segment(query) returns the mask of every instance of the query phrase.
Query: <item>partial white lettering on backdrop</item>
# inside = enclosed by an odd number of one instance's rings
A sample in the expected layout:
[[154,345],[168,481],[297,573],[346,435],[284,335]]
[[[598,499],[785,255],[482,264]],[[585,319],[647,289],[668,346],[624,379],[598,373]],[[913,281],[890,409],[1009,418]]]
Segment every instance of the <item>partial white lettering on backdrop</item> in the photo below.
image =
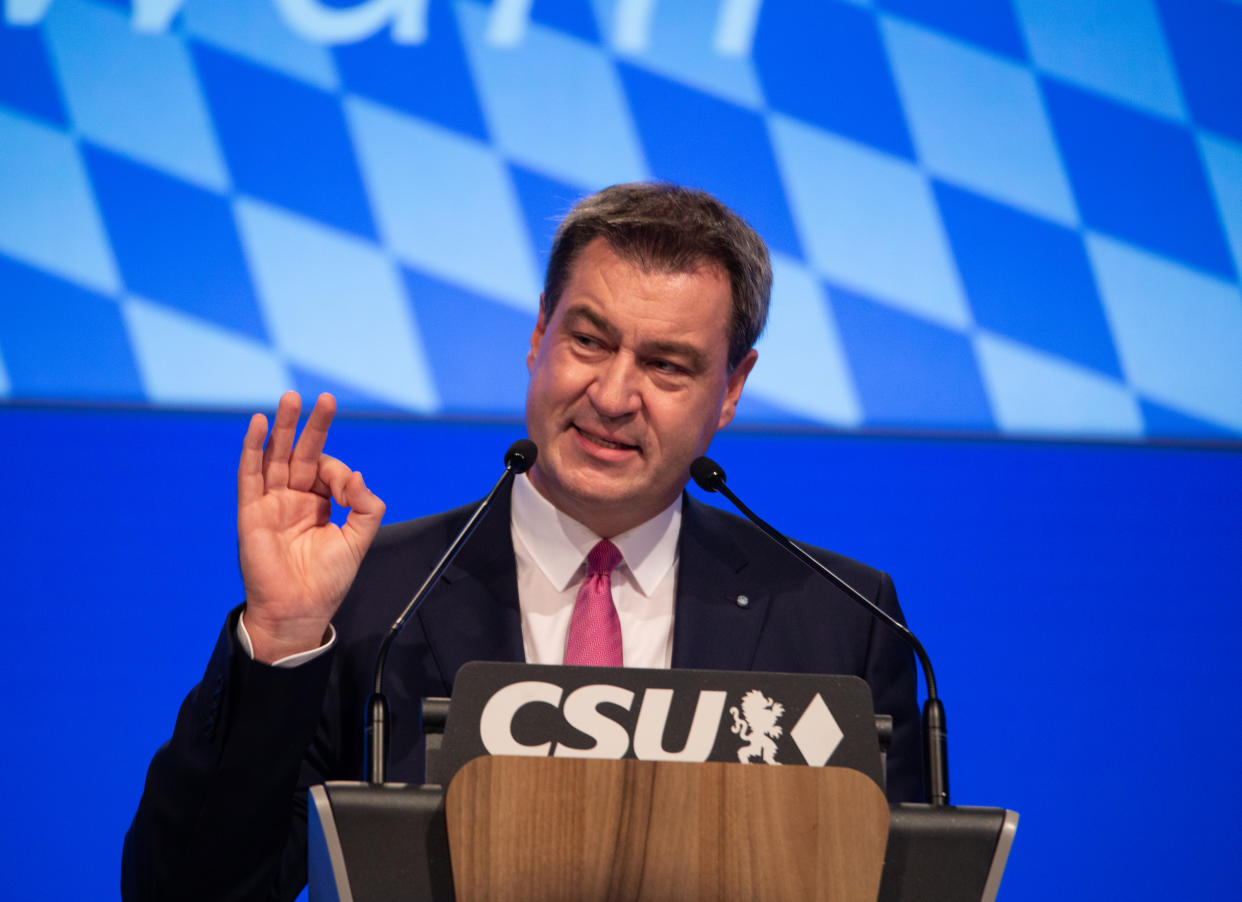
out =
[[[270,0],[287,27],[308,41],[329,45],[355,43],[387,29],[392,41],[401,44],[420,44],[428,39],[428,0],[363,0],[351,6],[329,6],[318,0]],[[725,57],[749,57],[762,0],[718,0],[716,21],[710,31],[711,45],[716,53]],[[610,33],[611,46],[622,53],[641,54],[650,46],[652,24],[661,0],[617,0],[613,9]],[[533,0],[492,0],[485,40],[494,47],[519,46],[526,33]],[[131,24],[137,33],[164,33],[187,0],[133,0]],[[4,22],[11,26],[32,26],[40,24],[54,0],[3,0]],[[682,0],[662,0],[667,4]]]

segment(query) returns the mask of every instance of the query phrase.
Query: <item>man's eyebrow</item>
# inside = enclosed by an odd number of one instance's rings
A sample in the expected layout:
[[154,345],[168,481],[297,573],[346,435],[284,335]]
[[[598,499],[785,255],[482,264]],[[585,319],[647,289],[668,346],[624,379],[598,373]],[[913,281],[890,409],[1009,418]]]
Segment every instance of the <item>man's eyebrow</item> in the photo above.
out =
[[575,303],[567,308],[564,321],[568,324],[573,320],[585,320],[596,329],[610,338],[615,336],[617,331],[609,321],[587,306]]
[[707,358],[700,348],[688,343],[673,341],[655,341],[642,344],[641,350],[645,356],[671,357],[681,359],[691,371],[700,371],[707,368]]

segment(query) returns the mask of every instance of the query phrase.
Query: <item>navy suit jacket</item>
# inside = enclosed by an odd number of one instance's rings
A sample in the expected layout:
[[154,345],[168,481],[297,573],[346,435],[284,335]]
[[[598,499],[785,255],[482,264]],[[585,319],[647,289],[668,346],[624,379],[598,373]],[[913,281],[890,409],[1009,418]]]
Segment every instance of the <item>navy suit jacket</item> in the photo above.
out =
[[[121,885],[124,898],[293,898],[305,879],[306,787],[329,779],[361,779],[363,714],[380,640],[470,514],[472,506],[381,529],[335,619],[338,641],[331,651],[294,670],[273,668],[251,660],[235,644],[236,611],[227,619],[203,679],[183,703],[172,738],[152,760],[142,800],[125,844]],[[922,790],[914,657],[899,639],[841,591],[812,574],[748,522],[686,496],[680,537],[673,652],[673,667],[859,675],[870,683],[877,712],[894,716],[894,734],[888,761],[888,795],[892,801],[915,800]],[[507,493],[498,502],[390,650],[384,687],[392,711],[390,780],[421,783],[423,767],[418,702],[425,696],[450,696],[457,668],[471,660],[522,661],[523,649]],[[830,551],[808,549],[892,615],[902,618],[891,580],[884,574]]]

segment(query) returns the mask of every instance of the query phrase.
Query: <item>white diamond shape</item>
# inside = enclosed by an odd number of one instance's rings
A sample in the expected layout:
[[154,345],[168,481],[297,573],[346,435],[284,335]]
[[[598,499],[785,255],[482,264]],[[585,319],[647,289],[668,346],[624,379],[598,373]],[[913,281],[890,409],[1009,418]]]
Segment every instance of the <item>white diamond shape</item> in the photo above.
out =
[[840,743],[844,735],[821,695],[817,693],[797,723],[790,731],[790,735],[808,764],[812,766],[824,766]]

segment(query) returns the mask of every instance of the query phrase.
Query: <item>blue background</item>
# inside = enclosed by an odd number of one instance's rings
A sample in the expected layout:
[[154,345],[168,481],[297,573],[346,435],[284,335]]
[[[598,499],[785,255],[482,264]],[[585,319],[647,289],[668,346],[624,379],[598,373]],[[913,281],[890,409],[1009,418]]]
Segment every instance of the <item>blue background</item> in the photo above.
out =
[[[720,435],[712,449],[742,497],[790,533],[882,565],[894,574],[908,618],[933,656],[949,717],[953,798],[957,803],[1010,806],[1023,818],[1001,896],[1006,899],[1089,898],[1227,898],[1234,888],[1232,800],[1242,789],[1234,753],[1242,739],[1236,695],[1242,669],[1236,649],[1242,564],[1237,515],[1242,506],[1242,454],[1206,448],[735,432]],[[170,733],[179,699],[199,677],[226,611],[239,600],[232,492],[245,414],[10,408],[0,411],[9,493],[2,537],[8,556],[6,621],[0,658],[10,736],[0,753],[13,826],[4,844],[14,898],[102,898],[115,894],[121,839],[137,802],[148,756]],[[389,504],[389,521],[439,509],[485,493],[519,425],[348,418],[337,424],[328,449],[363,471]]]
[[526,348],[554,220],[581,194],[626,178],[666,177],[712,189],[748,217],[772,245],[776,275],[772,316],[738,421],[713,447],[741,496],[789,533],[884,567],[894,575],[910,622],[932,653],[948,708],[954,801],[1016,808],[1023,815],[1002,899],[1228,897],[1237,768],[1242,482],[1242,4],[1228,0],[881,0],[871,3],[722,0],[551,2],[429,2],[425,36],[404,44],[381,22],[352,35],[306,37],[307,25],[270,0],[186,0],[165,22],[143,20],[144,4],[95,0],[8,1],[0,21],[0,449],[8,506],[0,531],[6,574],[0,676],[10,740],[0,745],[11,810],[0,847],[13,898],[106,898],[116,895],[120,847],[152,751],[169,735],[179,700],[199,676],[226,611],[238,601],[233,468],[249,410],[269,408],[282,390],[335,391],[344,411],[328,449],[365,473],[397,521],[481,496],[520,426]]

